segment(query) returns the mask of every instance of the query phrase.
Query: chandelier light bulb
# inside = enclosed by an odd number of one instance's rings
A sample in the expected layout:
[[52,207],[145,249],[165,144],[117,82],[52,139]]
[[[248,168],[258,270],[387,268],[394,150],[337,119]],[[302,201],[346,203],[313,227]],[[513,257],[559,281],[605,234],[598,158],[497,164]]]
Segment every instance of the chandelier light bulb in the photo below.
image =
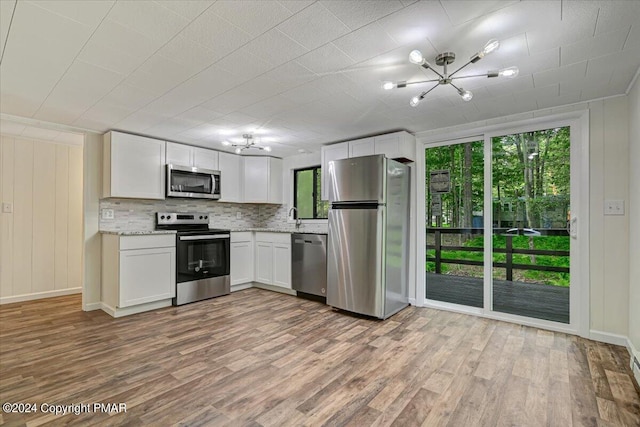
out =
[[500,45],[499,41],[496,39],[490,39],[485,45],[482,51],[483,55],[487,55],[494,51],[498,49]]
[[414,50],[410,52],[409,57],[410,62],[415,64],[422,65],[424,61],[424,59],[422,53],[418,50]]
[[504,68],[499,71],[499,75],[502,77],[513,78],[517,77],[519,73],[519,71],[518,67],[514,66],[512,67]]
[[419,96],[414,96],[410,101],[410,105],[413,107],[415,107],[419,104],[421,100]]
[[220,143],[225,146],[229,146],[232,144],[229,141],[225,140],[224,140]]
[[236,154],[240,154],[242,151],[242,149],[240,148],[236,148],[235,151]]
[[384,83],[383,81],[382,88],[385,90],[390,90],[396,87],[396,84],[393,82],[389,81],[385,81]]
[[462,89],[461,88],[458,92],[464,101],[468,102],[469,101],[473,98],[473,93],[470,91]]

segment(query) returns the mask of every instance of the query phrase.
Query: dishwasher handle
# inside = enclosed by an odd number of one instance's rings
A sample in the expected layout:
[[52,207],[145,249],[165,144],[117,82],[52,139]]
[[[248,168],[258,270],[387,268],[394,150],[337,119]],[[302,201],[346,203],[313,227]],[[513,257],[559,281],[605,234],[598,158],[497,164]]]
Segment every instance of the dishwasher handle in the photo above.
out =
[[294,239],[294,244],[309,244],[318,245],[322,245],[322,241],[316,241],[300,239]]

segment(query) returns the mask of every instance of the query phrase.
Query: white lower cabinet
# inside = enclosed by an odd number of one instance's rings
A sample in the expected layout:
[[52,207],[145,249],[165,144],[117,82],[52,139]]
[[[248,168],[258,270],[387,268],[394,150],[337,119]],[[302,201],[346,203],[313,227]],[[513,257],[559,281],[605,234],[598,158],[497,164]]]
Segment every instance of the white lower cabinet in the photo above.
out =
[[273,285],[291,289],[291,245],[289,241],[288,243],[273,243]]
[[255,281],[260,283],[291,289],[291,238],[289,233],[280,233],[256,232],[255,235]]
[[230,255],[230,262],[231,286],[240,285],[252,282],[254,279],[254,249],[253,232],[231,232]]
[[273,280],[273,244],[270,242],[256,242],[255,247],[256,258],[255,269],[255,280],[258,282],[268,284],[272,284]]
[[[176,260],[175,235],[156,235],[124,236],[106,234],[102,236],[102,301],[107,307],[106,311],[115,316],[158,308],[160,306],[148,304],[161,302],[165,305],[170,305],[171,298],[175,297],[176,285],[176,272],[175,268]],[[135,310],[135,306],[142,306],[139,310]]]

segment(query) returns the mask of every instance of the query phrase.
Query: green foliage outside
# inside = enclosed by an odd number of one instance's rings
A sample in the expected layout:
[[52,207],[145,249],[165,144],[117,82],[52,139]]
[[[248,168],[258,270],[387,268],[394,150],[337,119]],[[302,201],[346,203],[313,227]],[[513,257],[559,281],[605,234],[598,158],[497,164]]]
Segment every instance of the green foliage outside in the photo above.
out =
[[[320,200],[321,172],[321,167],[299,170],[295,171],[296,183],[296,201],[295,205],[297,210],[297,218],[304,219],[326,219],[328,214],[328,202]],[[314,204],[315,206],[315,216],[314,213]]]
[[[539,237],[513,236],[513,249],[530,249],[530,239],[532,239],[534,247],[541,250],[548,250],[569,251],[570,240],[568,236],[549,236]],[[541,271],[519,270],[513,269],[514,280],[524,282],[540,283],[551,285],[569,287],[569,273],[562,273]],[[563,256],[555,256],[535,255],[535,263],[531,255],[513,254],[513,263],[517,264],[554,266],[559,267],[569,267],[569,257]],[[483,272],[481,267],[468,266],[443,263],[441,267],[442,274],[451,274],[483,278]],[[457,259],[478,261],[483,262],[483,252],[451,251],[442,251],[442,259]],[[462,246],[482,248],[484,244],[484,239],[481,235],[466,241]],[[493,248],[506,248],[506,237],[501,235],[493,235]],[[494,278],[505,280],[505,268],[494,268]],[[506,262],[506,253],[493,253],[493,262]],[[426,262],[426,272],[435,272],[435,262]],[[427,257],[435,257],[435,250],[427,250]]]
[[[561,230],[565,228],[570,212],[570,140],[569,127],[500,136],[492,139],[492,165],[491,214],[494,228],[529,228],[538,230],[551,229]],[[442,215],[433,214],[432,195],[428,190],[426,200],[426,223],[428,228],[483,228],[484,216],[489,214],[484,205],[484,141],[466,143],[430,148],[425,151],[426,168],[425,185],[429,191],[430,170],[449,170],[451,178],[451,191],[441,195]],[[570,241],[568,235],[535,237],[517,236],[513,237],[513,248],[569,251]],[[560,286],[569,286],[569,274],[543,271],[517,270],[513,269],[513,280]],[[513,254],[513,264],[521,264],[569,267],[569,257]],[[442,246],[482,247],[484,238],[461,235],[442,234]],[[476,277],[482,277],[482,267],[450,264],[442,264],[442,273]],[[441,253],[442,259],[455,259],[483,261],[483,252],[451,251],[445,250]],[[494,247],[505,247],[505,237],[495,234],[493,243]],[[494,268],[494,278],[505,278],[505,268]],[[493,253],[493,259],[497,262],[505,262],[506,254]],[[427,271],[435,271],[434,262],[426,262]],[[435,256],[435,250],[429,250],[427,256]]]

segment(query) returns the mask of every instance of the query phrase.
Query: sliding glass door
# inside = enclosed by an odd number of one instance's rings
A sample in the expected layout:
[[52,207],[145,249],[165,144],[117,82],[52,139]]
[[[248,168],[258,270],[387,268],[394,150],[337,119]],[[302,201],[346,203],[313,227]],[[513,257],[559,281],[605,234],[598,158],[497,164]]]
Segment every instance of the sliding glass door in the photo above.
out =
[[572,187],[577,185],[572,167],[571,126],[549,126],[532,130],[486,135],[482,137],[425,146],[425,298],[428,305],[472,307],[488,315],[513,319],[531,319],[533,324],[540,321],[566,325],[573,324],[571,305],[577,303],[571,293],[571,268],[576,249],[576,228],[571,234],[572,210]]
[[427,246],[426,269],[426,298],[433,300],[480,308],[484,306],[483,278],[484,274],[484,226],[483,222],[484,202],[484,142],[479,139],[425,149],[426,177],[426,236]]
[[493,274],[492,279],[493,311],[496,311],[568,324],[570,320],[570,239],[568,231],[570,208],[570,130],[568,126],[491,137],[492,161]]

